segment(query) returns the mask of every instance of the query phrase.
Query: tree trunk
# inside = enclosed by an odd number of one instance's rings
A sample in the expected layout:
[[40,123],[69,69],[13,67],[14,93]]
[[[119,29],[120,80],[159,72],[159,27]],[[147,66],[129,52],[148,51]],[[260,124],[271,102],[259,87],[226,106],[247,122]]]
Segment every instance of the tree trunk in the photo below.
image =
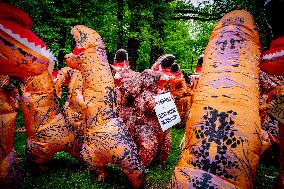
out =
[[163,1],[162,3],[158,3],[154,5],[154,10],[153,12],[154,20],[151,27],[154,33],[157,32],[158,41],[162,44],[157,44],[152,41],[151,51],[150,56],[150,64],[152,65],[157,58],[163,54],[164,54],[164,48],[163,50],[164,42],[164,31],[165,23],[164,25],[165,14],[165,10],[162,5]]
[[142,7],[141,6],[141,2],[132,0],[130,2],[129,0],[128,6],[131,13],[130,27],[129,29],[130,33],[135,34],[139,34],[133,36],[128,39],[128,44],[127,49],[129,57],[129,61],[130,65],[133,70],[136,70],[136,62],[138,59],[138,50],[140,46],[140,39],[137,38],[140,33],[139,22],[142,18],[140,14],[140,9],[144,8]]
[[117,37],[117,49],[123,48],[123,40],[124,42],[123,37],[124,37],[123,32],[123,25],[124,21],[123,23],[124,7],[124,0],[117,0],[117,18],[118,28],[117,32],[118,30]]
[[67,34],[67,28],[62,26],[60,30],[61,38],[59,40],[59,49],[60,47],[58,54],[58,63],[59,67],[63,67],[64,65],[64,58],[65,54],[63,50],[65,47],[66,40]]

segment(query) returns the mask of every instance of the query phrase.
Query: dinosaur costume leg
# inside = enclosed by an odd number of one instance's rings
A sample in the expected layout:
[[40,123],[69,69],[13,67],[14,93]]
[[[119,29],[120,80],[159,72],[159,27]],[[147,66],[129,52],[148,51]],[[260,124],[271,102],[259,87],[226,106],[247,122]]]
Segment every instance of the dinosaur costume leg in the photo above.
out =
[[159,144],[158,141],[158,137],[155,131],[151,125],[135,125],[135,133],[133,136],[135,142],[137,146],[139,151],[139,155],[141,159],[141,160],[145,167],[148,167],[153,160],[158,151]]
[[170,132],[171,131],[167,130],[165,131],[164,131],[161,144],[160,144],[158,153],[157,154],[157,162],[160,164],[165,164],[167,160],[171,150],[172,136],[171,138]]

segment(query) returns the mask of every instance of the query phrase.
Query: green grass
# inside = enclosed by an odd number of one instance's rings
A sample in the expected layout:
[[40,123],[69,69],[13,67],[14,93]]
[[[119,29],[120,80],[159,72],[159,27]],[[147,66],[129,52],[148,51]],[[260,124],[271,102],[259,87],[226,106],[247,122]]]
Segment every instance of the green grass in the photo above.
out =
[[[131,184],[121,170],[114,165],[108,165],[107,168],[109,174],[106,178],[104,183],[98,182],[95,174],[91,172],[81,163],[76,160],[67,153],[63,152],[57,153],[53,159],[48,164],[49,169],[44,172],[29,172],[24,164],[25,148],[25,133],[16,133],[15,138],[15,147],[20,157],[20,165],[22,177],[21,188],[32,189],[34,188],[39,189],[66,189],[70,188],[103,189],[115,188],[120,189],[127,189],[132,188]],[[161,189],[167,188],[174,168],[179,159],[180,151],[178,146],[184,133],[184,128],[174,128],[170,130],[173,139],[171,152],[166,164],[162,166],[156,165],[154,163],[150,166],[143,185],[141,188],[150,189],[163,188]],[[267,161],[261,160],[256,181],[256,189],[270,189],[276,181],[276,178],[279,173],[279,169],[276,165],[267,163]],[[19,112],[16,128],[23,126],[23,121],[22,114]]]

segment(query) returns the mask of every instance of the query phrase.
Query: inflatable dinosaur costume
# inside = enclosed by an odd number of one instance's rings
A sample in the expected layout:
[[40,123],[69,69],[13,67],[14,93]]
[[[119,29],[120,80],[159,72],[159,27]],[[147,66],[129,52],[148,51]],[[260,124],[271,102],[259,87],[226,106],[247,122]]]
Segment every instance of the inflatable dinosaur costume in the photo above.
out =
[[160,72],[166,75],[167,77],[167,82],[163,82],[167,85],[161,86],[165,91],[169,90],[173,96],[176,105],[181,118],[181,123],[184,125],[191,105],[191,96],[189,88],[186,83],[183,73],[182,73],[178,64],[174,62],[174,58],[176,58],[171,54],[166,54],[164,55],[159,57],[156,61],[152,66],[151,69],[155,71]]
[[[261,62],[260,66],[261,70],[269,74],[277,76],[284,76],[284,30],[282,25],[283,19],[284,0],[265,0],[264,3],[264,8],[266,15],[266,19],[270,29],[271,29],[272,35],[273,40],[271,41],[270,48],[264,52],[261,57]],[[269,114],[276,119],[277,119],[279,128],[280,157],[280,173],[278,179],[278,188],[284,188],[284,104],[282,100],[280,100],[284,98],[284,86],[283,79],[281,84],[277,86],[274,92],[277,94],[273,95],[276,98],[271,100],[268,110]]]
[[136,144],[138,148],[140,159],[147,168],[156,157],[157,163],[162,164],[166,162],[171,148],[171,136],[168,130],[163,132],[160,126],[154,110],[155,104],[154,96],[163,92],[158,86],[158,85],[163,78],[163,74],[147,69],[141,73],[131,70],[128,65],[127,52],[121,48],[116,53],[114,62],[112,66],[115,75],[117,100],[119,116],[125,124]]
[[69,145],[67,150],[72,156],[81,161],[83,161],[83,159],[80,152],[81,152],[83,144],[84,132],[84,128],[83,111],[81,105],[77,101],[78,94],[82,95],[83,88],[83,84],[82,75],[80,71],[69,67],[65,67],[61,69],[60,68],[59,73],[57,78],[53,80],[55,83],[55,89],[58,97],[62,97],[62,91],[63,87],[68,87],[68,95],[66,100],[61,111],[64,116],[65,120],[68,125],[72,126],[72,130],[74,130],[75,137],[73,141],[71,141]]
[[259,88],[258,84],[259,72],[260,47],[259,38],[252,16],[248,12],[241,10],[237,10],[227,14],[220,20],[212,33],[207,47],[204,54],[204,62],[202,68],[202,77],[200,77],[197,89],[186,125],[186,135],[182,151],[181,157],[174,171],[171,183],[171,188],[246,188],[253,188],[260,154],[268,147],[268,138],[261,128],[260,124],[259,109]]
[[55,88],[57,96],[61,98],[62,97],[62,93],[63,87],[68,87],[68,95],[66,100],[63,106],[63,110],[61,111],[63,114],[67,123],[73,127],[80,136],[83,136],[84,125],[82,108],[81,108],[80,104],[76,101],[77,95],[78,97],[77,93],[82,94],[83,88],[83,81],[81,72],[79,70],[73,69],[69,67],[65,67],[61,69],[60,69],[55,79],[52,80],[55,82]]
[[21,102],[22,109],[24,117],[24,121],[26,128],[27,140],[26,163],[31,167],[38,169],[44,168],[44,164],[53,158],[55,153],[61,151],[65,151],[69,153],[79,160],[81,160],[80,155],[80,146],[76,145],[75,139],[78,135],[77,130],[71,125],[66,123],[64,115],[59,112],[59,105],[56,101],[54,89],[54,84],[50,75],[48,72],[36,77],[31,77],[24,80],[22,89],[23,93],[23,97],[20,102]]
[[116,101],[114,93],[114,81],[107,58],[103,42],[99,34],[95,31],[82,25],[79,25],[72,28],[72,33],[76,42],[76,46],[73,52],[75,52],[67,55],[66,63],[71,67],[81,71],[83,79],[83,95],[76,97],[83,109],[83,117],[85,122],[84,135],[84,143],[82,153],[84,159],[92,169],[98,173],[100,181],[101,179],[102,181],[106,174],[104,167],[107,163],[115,163],[121,168],[128,177],[134,187],[138,187],[142,183],[146,172],[145,168],[141,162],[138,153],[137,148],[132,138],[123,123],[121,119],[117,118],[115,106]]
[[0,3],[0,80],[0,122],[1,126],[0,135],[0,188],[10,188],[17,187],[19,176],[19,171],[17,154],[14,150],[14,133],[17,111],[17,106],[13,99],[11,92],[12,89],[7,76],[2,76],[5,75],[23,77],[33,76],[40,74],[47,70],[50,61],[54,58],[44,43],[33,33],[30,30],[33,24],[31,18],[23,11],[11,5],[4,3]]

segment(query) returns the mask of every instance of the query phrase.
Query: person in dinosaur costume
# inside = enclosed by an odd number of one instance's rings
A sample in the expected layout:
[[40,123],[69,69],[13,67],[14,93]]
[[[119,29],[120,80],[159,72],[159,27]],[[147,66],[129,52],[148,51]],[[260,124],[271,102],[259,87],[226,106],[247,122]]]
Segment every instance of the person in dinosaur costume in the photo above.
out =
[[[284,76],[284,31],[282,22],[283,18],[284,0],[264,0],[264,5],[266,16],[267,22],[272,33],[272,40],[270,46],[270,48],[262,53],[260,66],[261,70],[271,75],[278,76]],[[270,103],[273,103],[268,106],[267,112],[270,113],[268,114],[278,121],[279,136],[280,152],[280,173],[278,179],[278,188],[284,188],[284,129],[283,112],[281,115],[281,108],[284,113],[284,104],[281,105],[281,100],[278,100],[284,97],[284,83],[282,79],[282,83],[273,89],[279,93],[270,96],[274,97],[276,99],[270,99]],[[278,101],[280,104],[277,104]],[[274,113],[277,112],[277,114]]]
[[14,149],[14,133],[16,118],[18,107],[14,97],[16,96],[15,91],[10,83],[10,78],[6,75],[20,77],[27,76],[34,76],[42,73],[48,69],[49,63],[55,58],[47,47],[31,30],[33,23],[30,17],[22,10],[6,3],[0,2],[0,122],[1,126],[0,137],[0,188],[13,188],[18,186],[19,182],[19,160]]
[[171,182],[171,188],[253,188],[260,155],[269,145],[269,136],[261,129],[259,113],[259,85],[258,87],[259,69],[258,67],[261,53],[261,48],[257,31],[251,14],[243,10],[235,10],[223,16],[213,31],[204,54],[204,62],[202,68],[202,77],[200,77],[197,89],[186,125],[186,135],[180,159],[174,171]]
[[84,137],[84,142],[82,152],[81,152],[84,159],[91,169],[95,171],[99,176],[99,180],[103,180],[107,173],[104,168],[105,165],[109,163],[115,163],[121,168],[128,177],[133,186],[137,188],[143,181],[146,170],[139,157],[137,148],[131,136],[125,127],[121,119],[117,117],[115,105],[116,101],[114,93],[114,79],[111,72],[110,66],[108,63],[104,45],[100,35],[94,30],[82,25],[77,25],[72,28],[71,32],[76,42],[76,46],[73,52],[66,56],[66,62],[70,67],[81,71],[83,79],[83,93],[80,95],[80,91],[76,91],[78,95],[77,99],[81,105],[83,110],[83,119],[85,120]]
[[160,164],[164,164],[168,157],[171,147],[171,136],[168,130],[163,132],[154,111],[155,103],[154,96],[162,93],[164,91],[159,88],[159,83],[164,80],[164,74],[148,69],[145,70],[141,73],[133,71],[129,68],[127,51],[120,49],[116,53],[113,65],[114,75],[116,86],[117,100],[119,117],[122,119],[138,147],[139,155],[144,165],[148,167],[153,160]]
[[51,160],[56,152],[65,151],[69,153],[78,160],[82,161],[80,153],[82,145],[79,139],[79,130],[65,120],[66,117],[59,111],[59,104],[56,99],[55,92],[55,87],[50,72],[46,72],[38,76],[23,79],[22,92],[23,90],[23,96],[20,101],[23,113],[27,136],[26,137],[26,164],[31,168],[37,169],[39,170],[46,169],[45,163]]
[[151,69],[155,71],[161,72],[167,76],[167,82],[163,82],[166,84],[162,87],[165,91],[169,90],[173,96],[181,119],[181,125],[184,125],[186,120],[187,115],[189,111],[191,104],[191,94],[189,88],[186,83],[183,73],[182,73],[178,64],[174,62],[175,57],[171,54],[167,54],[160,56],[152,66]]
[[82,108],[76,100],[77,96],[77,92],[75,91],[80,91],[80,94],[82,94],[83,88],[83,80],[81,72],[79,70],[73,69],[69,67],[64,67],[59,70],[57,74],[53,75],[56,77],[53,80],[55,84],[55,88],[56,94],[57,97],[62,98],[62,91],[64,87],[68,87],[68,94],[65,102],[61,111],[64,116],[66,121],[67,121],[67,124],[72,125],[72,126],[76,131],[78,136],[83,136],[84,125]]

